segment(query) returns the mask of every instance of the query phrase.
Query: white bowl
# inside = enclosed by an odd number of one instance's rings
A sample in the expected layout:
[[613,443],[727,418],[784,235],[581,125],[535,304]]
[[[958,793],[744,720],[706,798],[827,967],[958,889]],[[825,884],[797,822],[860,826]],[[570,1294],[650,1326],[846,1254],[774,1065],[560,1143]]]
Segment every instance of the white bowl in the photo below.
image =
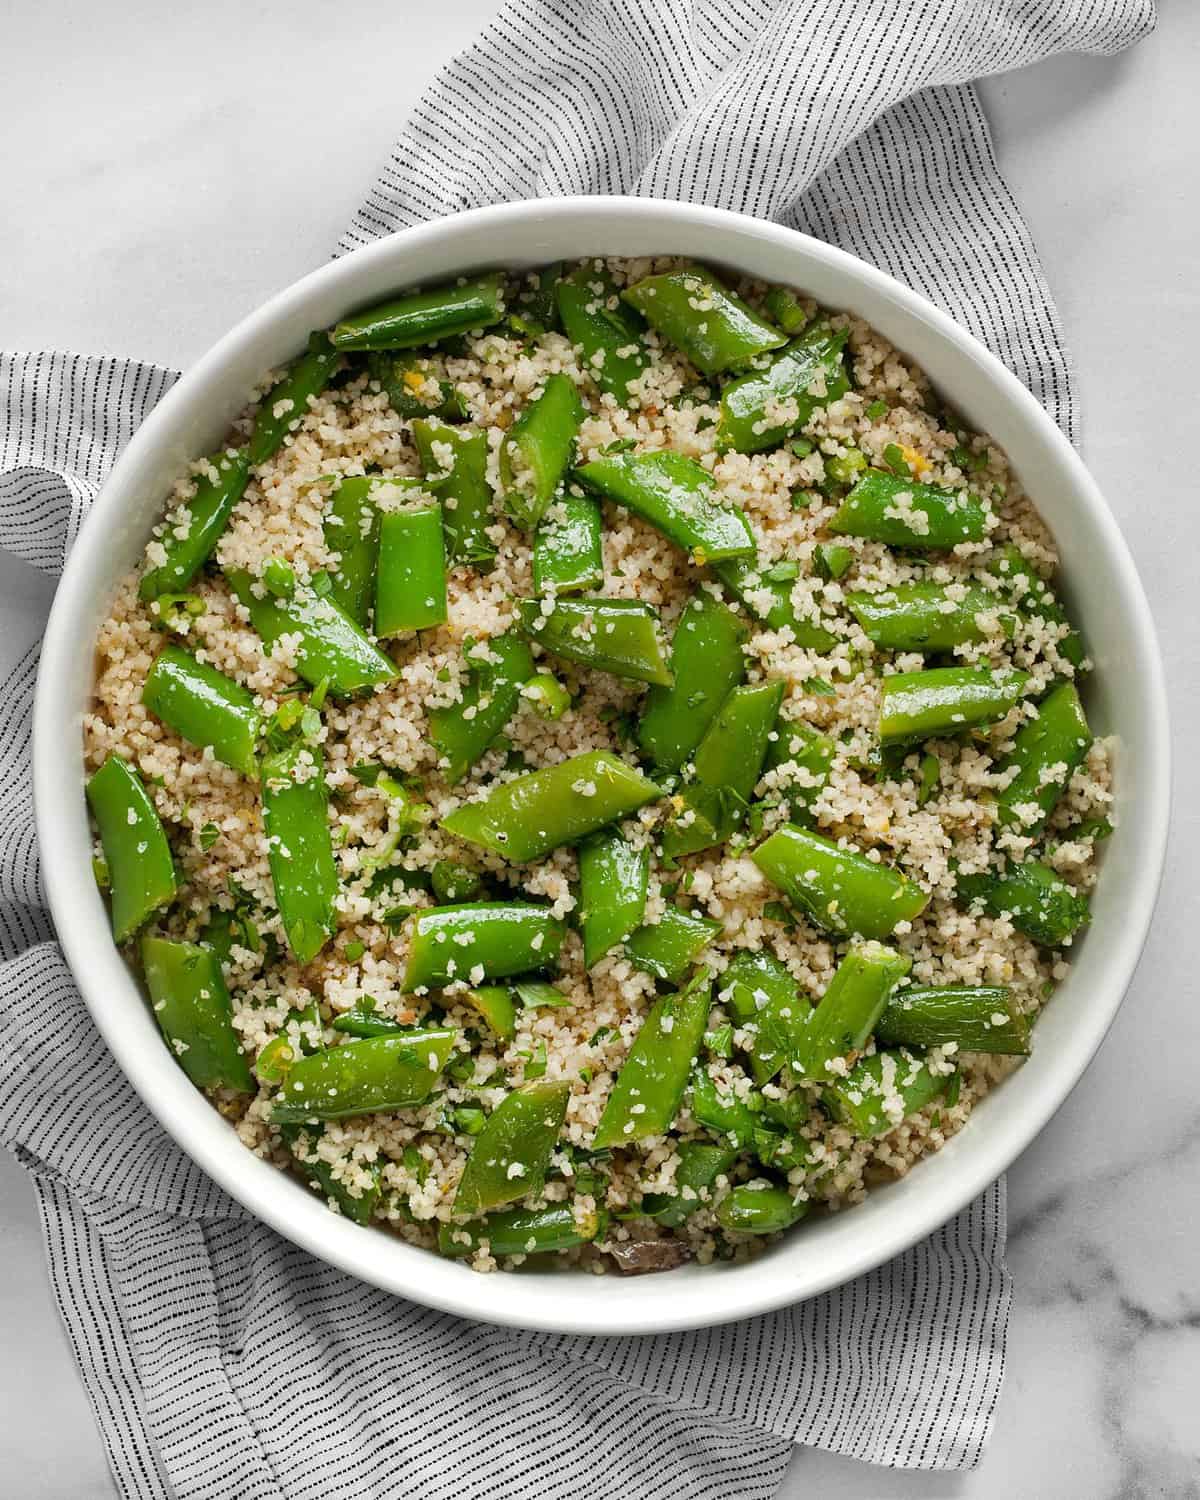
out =
[[[536,1329],[601,1334],[665,1332],[755,1315],[835,1287],[889,1259],[940,1226],[1006,1169],[1062,1104],[1107,1032],[1137,963],[1158,887],[1168,826],[1169,752],[1163,671],[1147,604],[1128,551],[1105,502],[1071,446],[1026,389],[976,340],[925,299],[846,253],[770,223],[700,206],[609,197],[522,202],[474,211],[406,230],[315,271],[248,316],[179,381],[133,437],[99,496],[68,560],[47,628],[37,692],[34,747],[37,824],[46,889],[65,952],[98,1027],[147,1106],[198,1164],[261,1219],[305,1249],[381,1288],[466,1317]],[[106,909],[92,879],[81,745],[81,717],[91,691],[92,641],[119,578],[136,563],[170,485],[188,461],[217,445],[261,374],[299,352],[308,332],[400,289],[490,267],[524,267],[590,255],[681,254],[801,288],[828,306],[860,314],[922,367],[974,426],[996,438],[1055,533],[1063,558],[1064,592],[1097,666],[1086,690],[1089,717],[1098,733],[1117,735],[1118,829],[1106,846],[1090,931],[1074,952],[1073,970],[1037,1024],[1033,1056],[977,1108],[967,1126],[944,1150],[854,1209],[799,1228],[748,1266],[694,1266],[640,1279],[546,1271],[486,1277],[338,1217],[300,1183],[254,1157],[178,1069],[111,937]]]

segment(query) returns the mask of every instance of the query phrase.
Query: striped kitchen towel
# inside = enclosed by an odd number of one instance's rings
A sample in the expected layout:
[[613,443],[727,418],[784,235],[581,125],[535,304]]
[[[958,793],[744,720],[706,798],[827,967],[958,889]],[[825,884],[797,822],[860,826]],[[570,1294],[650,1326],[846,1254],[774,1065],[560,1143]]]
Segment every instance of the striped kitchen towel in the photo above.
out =
[[[0,688],[0,1121],[5,1141],[30,1171],[43,1217],[51,1279],[123,1496],[205,1500],[348,1500],[371,1497],[524,1500],[556,1497],[754,1500],[775,1494],[794,1442],[896,1467],[965,1468],[978,1460],[1001,1386],[1008,1301],[1002,1183],[923,1244],[842,1290],[749,1322],[686,1334],[624,1340],[524,1334],[465,1322],[361,1285],[288,1244],[235,1205],[169,1141],[117,1070],[80,1000],[45,915],[30,808],[29,722],[36,653]],[[1059,323],[1027,232],[999,173],[971,79],[1070,49],[1112,54],[1153,27],[1152,0],[514,0],[426,92],[340,250],[423,219],[505,199],[551,194],[622,193],[698,200],[773,218],[836,243],[883,267],[945,307],[1010,364],[1071,434],[1076,420]],[[50,572],[59,568],[93,496],[130,432],[173,382],[172,372],[131,362],[55,354],[0,361],[0,544]]]

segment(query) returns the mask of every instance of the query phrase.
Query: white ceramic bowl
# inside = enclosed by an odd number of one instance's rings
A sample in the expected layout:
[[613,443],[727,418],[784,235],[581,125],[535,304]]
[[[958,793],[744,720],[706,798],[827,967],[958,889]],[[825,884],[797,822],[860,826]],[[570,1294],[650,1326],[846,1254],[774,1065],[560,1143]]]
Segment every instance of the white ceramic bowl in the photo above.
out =
[[[61,582],[45,638],[36,704],[34,788],[45,885],[64,949],[98,1027],[147,1106],[198,1164],[255,1214],[306,1250],[382,1288],[467,1317],[530,1328],[603,1334],[661,1332],[710,1324],[767,1311],[836,1286],[888,1260],[941,1225],[1005,1170],[1061,1105],[1103,1039],[1131,978],[1151,915],[1164,855],[1169,793],[1167,713],[1162,669],[1148,608],[1127,549],[1106,504],[1074,451],[1030,394],[990,353],[927,300],[847,254],[778,226],[706,207],[636,199],[584,198],[518,203],[473,211],[404,231],[311,273],[240,323],[175,386],[128,444],[78,537]],[[136,563],[169,486],[187,462],[219,442],[256,379],[300,350],[309,331],[400,289],[490,267],[523,267],[594,254],[682,254],[802,288],[826,305],[859,314],[920,365],[972,423],[1002,445],[1061,546],[1065,594],[1097,664],[1085,694],[1096,731],[1116,735],[1119,827],[1106,847],[1091,929],[1077,948],[1072,972],[1039,1021],[1032,1058],[978,1107],[966,1128],[941,1152],[855,1209],[802,1227],[748,1266],[687,1267],[642,1279],[543,1272],[488,1277],[337,1217],[297,1181],[256,1159],[188,1081],[164,1046],[150,1011],[112,942],[106,910],[92,880],[81,749],[81,717],[89,695],[93,639],[119,577]]]

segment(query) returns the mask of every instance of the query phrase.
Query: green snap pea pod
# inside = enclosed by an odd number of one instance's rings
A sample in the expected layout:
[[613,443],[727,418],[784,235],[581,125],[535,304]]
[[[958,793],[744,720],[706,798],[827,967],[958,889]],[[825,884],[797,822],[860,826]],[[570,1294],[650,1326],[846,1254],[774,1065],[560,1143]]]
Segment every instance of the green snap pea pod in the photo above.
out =
[[378,351],[368,354],[367,365],[371,378],[378,383],[387,396],[390,406],[400,416],[408,420],[431,417],[450,423],[465,421],[468,414],[467,404],[460,391],[449,381],[434,374],[428,358],[414,354],[394,354]]
[[809,830],[788,823],[773,833],[750,856],[765,876],[821,929],[840,935],[856,934],[863,939],[883,940],[890,935],[901,921],[910,921],[922,912],[930,899],[920,887],[891,866],[873,862],[856,849],[847,849]]
[[565,334],[582,355],[581,363],[602,391],[614,397],[621,405],[629,405],[632,385],[644,374],[648,359],[643,337],[645,322],[620,299],[616,285],[601,261],[586,261],[556,283],[557,305]]
[[614,1084],[597,1127],[593,1146],[598,1150],[633,1144],[648,1137],[666,1134],[675,1118],[706,1026],[710,1007],[711,975],[702,971],[681,991],[661,997],[649,1010]]
[[699,565],[731,558],[752,557],[757,549],[754,534],[743,512],[719,499],[716,484],[710,472],[684,455],[667,449],[648,453],[623,453],[585,463],[576,470],[578,478],[593,491],[637,514],[683,550]]
[[754,558],[725,560],[714,565],[713,571],[727,591],[770,631],[791,628],[796,644],[803,649],[829,652],[837,642],[837,638],[829,629],[806,616],[799,616],[791,602],[796,573],[787,568],[763,567]]
[[512,1041],[516,1031],[516,1008],[511,989],[502,985],[477,986],[464,992],[459,998],[479,1015],[496,1037],[505,1042]]
[[345,1034],[362,1039],[410,1034],[414,1028],[369,1009],[356,1007],[337,1016],[332,1022],[333,1029]]
[[1066,943],[1090,918],[1088,900],[1050,868],[1036,861],[1010,865],[1005,874],[992,872],[959,876],[957,882],[958,901],[969,906],[979,903],[990,915],[1009,918],[1017,929],[1042,946],[1055,947]]
[[557,286],[564,269],[562,262],[556,262],[532,272],[527,273],[517,293],[509,321],[517,333],[535,336],[559,329],[561,325],[557,302]]
[[1014,544],[1008,543],[1000,548],[997,556],[989,565],[989,570],[1009,586],[1014,604],[1025,614],[1068,629],[1057,644],[1058,653],[1078,670],[1082,667],[1086,657],[1086,650],[1082,637],[1071,625],[1069,618],[1049,584],[1041,578]]
[[813,805],[827,784],[838,747],[834,739],[798,721],[781,721],[768,747],[766,762],[769,770],[784,766],[795,767],[795,771],[788,771],[789,779],[781,795],[785,797],[792,820],[809,817]]
[[849,331],[819,324],[775,354],[765,369],[756,369],[728,383],[722,390],[717,442],[738,452],[751,453],[778,446],[789,434],[803,428],[818,408],[841,398],[850,389],[843,363],[843,352]]
[[441,499],[447,558],[452,562],[484,567],[494,560],[498,548],[487,532],[496,522],[491,488],[487,478],[488,446],[487,433],[477,428],[456,428],[431,419],[413,421],[410,427],[427,487]]
[[311,1120],[333,1120],[367,1113],[388,1112],[420,1105],[432,1091],[452,1051],[457,1032],[449,1028],[428,1028],[394,1036],[383,1036],[343,1043],[295,1061],[281,1090],[273,1097],[271,1118],[274,1123],[306,1123]]
[[648,888],[649,848],[637,847],[615,829],[601,832],[582,843],[579,852],[580,895],[580,921],[583,935],[585,968],[592,968],[602,957],[627,939],[643,920]]
[[232,1021],[232,1005],[217,954],[205,946],[146,935],[141,941],[141,958],[155,1018],[170,1048],[190,1080],[199,1088],[226,1087],[243,1093],[255,1093],[255,1086]]
[[431,710],[429,714],[430,736],[438,752],[443,775],[451,785],[460,781],[506,726],[518,706],[522,686],[533,673],[533,661],[528,644],[516,634],[508,633],[487,642],[487,660],[475,654],[468,654],[469,678],[460,701],[450,706]]
[[453,1200],[453,1213],[471,1218],[488,1210],[539,1193],[564,1120],[571,1086],[567,1081],[536,1080],[513,1089],[492,1112],[472,1148]]
[[438,1230],[438,1251],[446,1258],[461,1258],[473,1255],[486,1243],[493,1257],[550,1253],[576,1247],[603,1237],[608,1218],[602,1210],[577,1211],[571,1203],[554,1203],[538,1209],[519,1208],[491,1214],[480,1220],[466,1224],[442,1223]]
[[340,556],[337,570],[329,574],[331,598],[362,631],[367,628],[374,602],[379,543],[380,512],[370,496],[378,481],[372,476],[353,476],[342,481],[332,497],[323,521],[323,535],[326,546]]
[[755,1137],[758,1119],[745,1100],[732,1091],[720,1088],[705,1066],[697,1065],[690,1075],[689,1108],[696,1122],[719,1137],[723,1144],[737,1151],[752,1147]]
[[275,896],[290,950],[301,965],[311,961],[337,929],[335,904],[339,886],[328,813],[328,795],[319,748],[299,743],[263,758],[261,772],[262,813]]
[[290,599],[257,598],[251,576],[242,570],[232,570],[225,575],[240,602],[247,608],[252,624],[269,649],[284,634],[299,634],[300,642],[295,671],[314,687],[324,681],[334,695],[345,696],[395,679],[398,670],[330,596],[324,595],[307,586],[298,586]]
[[669,905],[658,921],[637,928],[625,942],[625,953],[634,966],[667,983],[679,984],[722,927],[713,919],[696,917]]
[[387,637],[444,623],[447,618],[446,566],[440,505],[433,504],[386,512],[381,517],[374,625],[377,636]]
[[521,686],[521,698],[533,706],[535,712],[552,722],[561,719],[571,706],[573,700],[569,691],[552,673],[545,672],[536,674]]
[[499,273],[492,273],[458,285],[447,285],[405,295],[339,321],[329,336],[334,348],[341,351],[403,349],[418,347],[495,324],[504,316],[504,277]]
[[499,470],[505,509],[519,527],[531,531],[536,527],[560,486],[574,455],[576,439],[584,412],[572,378],[562,373],[549,375],[540,395],[523,412],[503,439],[499,451]]
[[672,681],[659,638],[657,609],[636,600],[589,597],[540,602],[536,600],[518,600],[517,613],[521,628],[553,655],[621,678],[666,686]]
[[340,364],[340,354],[331,346],[327,333],[315,332],[310,336],[306,352],[293,362],[279,382],[265,395],[258,407],[248,449],[249,464],[255,467],[265,462],[279,450],[292,427],[307,413],[309,398],[320,395]]
[[124,759],[111,754],[87,782],[87,797],[97,824],[109,874],[112,928],[118,944],[132,935],[156,910],[170,903],[176,894],[177,880],[168,840],[151,798],[137,772]]
[[749,632],[736,614],[705,590],[699,590],[685,606],[678,621],[672,641],[670,667],[673,682],[669,687],[653,686],[649,689],[637,724],[640,752],[662,771],[679,771],[700,743],[730,691],[743,680],[745,665],[742,648]]
[[564,844],[574,844],[662,795],[656,784],[608,751],[591,751],[567,759],[546,769],[530,772],[495,786],[483,800],[463,805],[440,822],[446,832],[480,845],[516,864],[531,862]]
[[[552,915],[547,907],[525,902],[482,902],[425,909],[415,914],[410,925],[409,957],[404,982],[405,991],[439,988],[457,980],[497,979],[555,966],[565,933],[564,925]],[[483,970],[476,979],[475,970]]]
[[952,667],[889,675],[883,678],[878,729],[880,744],[888,746],[950,736],[969,728],[992,723],[1004,717],[1020,699],[1028,681],[1028,673],[1014,669]]
[[910,957],[876,942],[851,945],[815,1009],[811,1012],[793,1059],[793,1066],[806,1077],[825,1081],[831,1062],[864,1047],[899,980],[911,970]]
[[777,681],[737,687],[730,692],[693,756],[694,780],[683,787],[679,797],[685,807],[664,830],[661,847],[666,858],[676,858],[726,841],[740,827],[762,768],[783,695],[783,682]]
[[186,517],[177,528],[167,522],[157,542],[165,551],[165,560],[144,572],[139,584],[139,598],[149,601],[161,595],[185,590],[199,572],[213,551],[245,489],[249,478],[250,464],[247,450],[243,448],[232,454],[222,452],[207,459],[207,469],[196,480],[194,493],[186,504]]
[[997,798],[1001,822],[1017,827],[1021,833],[1032,837],[1039,833],[1061,798],[1075,769],[1083,762],[1093,740],[1077,690],[1072,682],[1062,682],[1052,689],[1037,705],[1037,717],[1024,723],[1016,733],[1013,748],[997,769],[1003,771],[1015,770],[1016,774]]
[[1025,1056],[1029,1051],[1029,1024],[1023,1013],[1018,1009],[1011,991],[1007,987],[953,985],[909,988],[894,991],[874,1030],[880,1044],[912,1046],[922,1048],[956,1043],[961,1050]]
[[590,497],[572,494],[568,491],[552,503],[535,534],[533,549],[533,575],[535,592],[559,594],[577,592],[601,586],[603,579],[602,522],[599,504]]
[[818,544],[814,550],[814,564],[819,575],[829,581],[838,581],[844,576],[854,561],[854,553],[847,545],[835,543],[823,542]]
[[847,606],[874,645],[890,651],[946,652],[961,644],[979,642],[991,632],[980,627],[979,616],[999,617],[1005,635],[1011,637],[1015,626],[1015,617],[1004,610],[996,593],[980,585],[961,585],[962,597],[953,597],[949,589],[925,581],[894,586],[880,593],[852,592],[846,596]]
[[172,644],[162,649],[144,683],[141,700],[151,712],[192,744],[211,748],[217,759],[248,776],[257,772],[257,741],[263,723],[252,694],[241,685]]
[[772,286],[763,298],[765,308],[770,319],[777,327],[790,336],[797,334],[803,329],[808,321],[809,315],[801,298],[793,289],[783,286]]
[[681,1142],[678,1147],[679,1162],[674,1179],[675,1192],[647,1194],[642,1199],[641,1212],[666,1227],[678,1227],[709,1201],[718,1178],[728,1173],[738,1153],[725,1147],[690,1140]]
[[829,529],[836,534],[859,536],[895,547],[925,550],[948,550],[963,542],[978,542],[986,536],[989,508],[974,494],[946,490],[871,469],[857,482],[829,523]]
[[806,1215],[811,1205],[805,1200],[795,1202],[789,1190],[761,1179],[756,1179],[733,1188],[717,1207],[716,1216],[721,1226],[728,1231],[751,1234],[771,1234],[786,1230]]
[[450,860],[439,860],[434,864],[430,877],[431,890],[438,904],[464,903],[478,899],[483,891],[483,881],[478,872]]
[[822,1101],[831,1114],[863,1138],[871,1139],[885,1134],[941,1096],[949,1086],[953,1074],[934,1074],[919,1055],[902,1050],[882,1051],[860,1059],[845,1077],[831,1081],[822,1089]]
[[356,1193],[351,1191],[349,1185],[334,1177],[334,1165],[318,1155],[317,1144],[323,1132],[319,1126],[286,1124],[280,1126],[280,1135],[291,1152],[298,1170],[328,1198],[336,1203],[341,1214],[355,1224],[365,1226],[371,1222],[382,1193],[382,1160],[361,1164],[360,1169],[368,1174],[368,1183]]
[[733,959],[719,981],[718,998],[726,1007],[739,1029],[752,1030],[752,1040],[749,1047],[753,1076],[758,1086],[769,1082],[789,1058],[797,1053],[801,1044],[811,1009],[808,999],[800,994],[799,986],[784,964],[768,951],[741,950]]
[[645,278],[623,291],[622,300],[637,310],[654,328],[675,344],[702,373],[710,375],[747,364],[758,355],[780,347],[786,341],[783,335],[754,312],[742,299],[725,287],[711,271],[701,266],[691,266]]

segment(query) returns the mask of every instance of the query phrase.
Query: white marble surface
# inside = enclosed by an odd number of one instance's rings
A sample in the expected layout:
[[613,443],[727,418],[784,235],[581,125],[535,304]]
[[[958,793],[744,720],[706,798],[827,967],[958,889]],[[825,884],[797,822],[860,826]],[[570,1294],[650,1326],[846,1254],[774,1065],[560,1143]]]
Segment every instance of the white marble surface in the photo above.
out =
[[[1054,1122],[1010,1173],[1011,1261],[1017,1284],[1007,1385],[984,1464],[966,1476],[902,1475],[800,1451],[782,1494],[840,1500],[958,1497],[974,1500],[1140,1500],[1200,1496],[1200,1258],[1200,1108],[1195,1080],[1200,1037],[1193,952],[1183,926],[1195,903],[1198,794],[1191,760],[1197,739],[1196,468],[1188,454],[1198,407],[1193,357],[1200,330],[1197,282],[1200,8],[1165,0],[1159,34],[1118,60],[1066,59],[989,83],[984,91],[1001,161],[1031,223],[1065,319],[1084,397],[1086,454],[1131,542],[1159,623],[1173,689],[1180,768],[1171,859],[1152,937],[1131,994],[1101,1055]],[[323,259],[369,183],[390,138],[421,86],[492,10],[492,0],[436,8],[347,0],[321,8],[279,0],[166,7],[146,0],[6,0],[0,66],[6,142],[0,345],[122,352],[184,367],[246,310]],[[0,1491],[32,1500],[106,1500],[114,1493],[94,1424],[48,1291],[30,1189],[9,1158],[0,1156]],[[35,639],[50,592],[44,579],[11,564],[0,569],[0,666]]]

